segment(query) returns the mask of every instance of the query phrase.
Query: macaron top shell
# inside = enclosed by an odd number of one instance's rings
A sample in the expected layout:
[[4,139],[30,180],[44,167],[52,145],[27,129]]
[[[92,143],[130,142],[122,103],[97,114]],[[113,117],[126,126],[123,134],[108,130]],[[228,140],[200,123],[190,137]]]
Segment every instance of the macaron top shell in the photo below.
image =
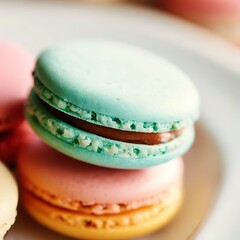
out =
[[18,192],[17,185],[14,178],[7,168],[6,168],[4,164],[0,162],[0,187],[1,191],[0,198],[0,226],[4,224],[7,224],[10,219],[14,218],[16,214],[16,210],[18,202]]
[[18,125],[15,124],[23,118],[23,103],[26,98],[31,86],[32,80],[31,76],[31,72],[33,68],[34,61],[33,60],[33,56],[21,47],[14,43],[0,39],[0,131],[10,130]]
[[190,80],[183,72],[173,65],[154,54],[136,47],[121,43],[100,41],[80,41],[61,45],[44,51],[40,56],[36,64],[35,75],[48,90],[58,96],[64,101],[81,108],[115,118],[138,121],[163,122],[176,121],[191,118],[195,119],[198,114],[199,100],[195,87]]
[[180,158],[175,159],[165,164],[151,168],[140,170],[120,170],[104,168],[83,163],[70,158],[50,148],[35,136],[30,142],[22,147],[19,154],[18,163],[18,168],[22,179],[27,181],[37,188],[56,196],[64,196],[73,201],[80,201],[91,204],[93,203],[106,204],[127,203],[147,199],[153,197],[162,193],[177,182],[181,183],[183,171],[183,164]]

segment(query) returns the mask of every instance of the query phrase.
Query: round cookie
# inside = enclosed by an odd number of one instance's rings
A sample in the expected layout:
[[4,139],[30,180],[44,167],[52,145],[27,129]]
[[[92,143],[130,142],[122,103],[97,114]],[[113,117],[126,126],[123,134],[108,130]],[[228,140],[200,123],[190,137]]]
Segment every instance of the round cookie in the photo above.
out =
[[0,198],[0,239],[3,239],[3,237],[9,229],[14,222],[15,221],[17,204],[18,202],[18,191],[16,182],[14,178],[7,168],[5,167],[3,163],[0,162],[0,187],[1,191]]
[[24,119],[24,104],[28,93],[32,85],[32,79],[31,75],[34,64],[33,56],[24,49],[16,44],[15,43],[0,39],[0,159],[6,163],[13,163],[15,159],[14,157],[16,153],[17,145],[21,142],[18,137],[19,135],[15,133],[15,131],[20,132],[24,135],[23,127],[21,125]]
[[63,153],[72,157],[89,163],[112,168],[135,169],[157,165],[175,157],[180,156],[188,150],[194,139],[194,123],[199,113],[199,99],[196,89],[188,77],[178,68],[154,54],[139,48],[120,43],[116,43],[101,41],[82,41],[58,46],[47,50],[41,54],[36,64],[34,75],[34,87],[27,104],[26,115],[29,122],[34,130],[45,142]]
[[183,169],[183,163],[181,158],[177,158],[164,164],[155,167],[139,170],[130,170],[110,169],[84,163],[68,157],[58,152],[46,145],[39,139],[33,137],[29,142],[22,146],[18,156],[18,171],[22,194],[22,201],[26,209],[32,217],[45,226],[55,231],[74,238],[93,239],[119,239],[119,235],[123,239],[140,236],[150,233],[166,225],[175,215],[181,205],[182,197]]

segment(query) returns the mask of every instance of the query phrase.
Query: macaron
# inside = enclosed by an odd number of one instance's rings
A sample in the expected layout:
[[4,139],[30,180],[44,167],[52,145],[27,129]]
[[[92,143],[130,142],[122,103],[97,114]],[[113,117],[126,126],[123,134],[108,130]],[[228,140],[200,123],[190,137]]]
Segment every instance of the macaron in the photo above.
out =
[[29,214],[36,220],[43,225],[52,230],[67,236],[78,239],[126,239],[141,236],[157,230],[163,227],[175,216],[179,209],[182,201],[183,179],[183,163],[181,158],[177,158],[164,164],[145,169],[137,170],[128,170],[104,168],[99,166],[92,165],[73,159],[62,154],[51,148],[44,143],[37,137],[33,137],[30,141],[22,146],[18,156],[18,173],[21,189],[21,196],[23,205]]
[[221,34],[235,43],[240,44],[240,27],[239,29],[240,21],[240,0],[180,0],[182,1],[174,0],[160,0],[156,2],[158,2],[160,6],[169,11],[180,16],[196,22],[204,26]]
[[155,54],[134,46],[122,43],[103,41],[80,41],[56,46],[45,50],[38,58],[34,72],[34,87],[29,97],[26,109],[26,116],[34,131],[48,144],[59,151],[74,158],[93,164],[112,168],[131,169],[138,169],[153,166],[182,155],[190,148],[194,139],[194,123],[197,119],[199,114],[199,99],[197,91],[190,79],[178,68]]
[[15,166],[16,156],[21,145],[25,141],[29,138],[34,134],[32,130],[26,121],[25,121],[17,127],[14,131],[10,131],[4,132],[0,134],[0,159],[6,164],[10,167],[14,168]]
[[[29,91],[32,85],[31,73],[33,69],[34,63],[34,59],[32,55],[16,43],[0,39],[0,107],[0,160],[9,162],[9,157],[5,158],[6,155],[12,154],[15,149],[11,147],[12,145],[7,148],[9,142],[16,142],[16,136],[13,131],[16,131],[19,126],[23,123],[24,119],[24,103],[27,97]],[[4,153],[2,150],[4,147]]]
[[14,178],[7,168],[6,168],[4,164],[0,162],[0,188],[1,192],[0,197],[0,239],[3,239],[4,236],[11,226],[15,221],[17,204],[18,204],[18,190],[16,182]]

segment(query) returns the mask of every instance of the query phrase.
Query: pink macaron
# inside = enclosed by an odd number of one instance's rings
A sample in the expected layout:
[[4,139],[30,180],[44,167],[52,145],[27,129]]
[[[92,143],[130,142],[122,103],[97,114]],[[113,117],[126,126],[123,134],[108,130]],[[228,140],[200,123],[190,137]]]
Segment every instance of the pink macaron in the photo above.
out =
[[0,160],[4,161],[8,166],[13,167],[15,166],[15,162],[17,154],[23,143],[29,139],[31,139],[34,134],[34,133],[26,121],[25,121],[17,127],[14,131],[10,131],[4,132],[0,134]]
[[192,20],[213,30],[223,35],[238,44],[240,44],[240,1],[238,0],[160,0],[155,1],[162,7],[167,10],[182,17]]
[[22,201],[27,211],[40,223],[53,230],[68,236],[76,238],[93,239],[119,239],[119,235],[123,239],[134,237],[141,236],[154,231],[166,225],[175,215],[181,205],[183,177],[183,163],[181,158],[174,159],[164,164],[150,168],[138,170],[129,170],[111,169],[87,164],[70,158],[45,145],[38,137],[33,136],[30,141],[25,143],[22,147],[18,155],[18,170],[21,189]]
[[[34,59],[32,55],[20,46],[15,43],[8,41],[0,39],[0,150],[1,148],[0,155],[1,160],[8,162],[12,157],[10,156],[15,150],[16,143],[20,140],[16,138],[21,131],[21,134],[24,134],[23,127],[20,131],[16,130],[20,127],[24,120],[24,112],[23,110],[26,97],[31,87],[32,83],[31,74],[34,64]],[[20,132],[17,135],[13,131],[17,131]]]

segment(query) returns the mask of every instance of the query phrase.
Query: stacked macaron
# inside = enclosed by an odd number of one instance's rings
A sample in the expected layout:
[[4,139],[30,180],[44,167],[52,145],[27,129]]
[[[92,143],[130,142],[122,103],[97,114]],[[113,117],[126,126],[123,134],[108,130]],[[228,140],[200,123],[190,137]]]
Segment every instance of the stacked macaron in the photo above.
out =
[[34,64],[33,56],[21,47],[14,43],[4,40],[0,40],[0,159],[9,165],[13,165],[15,160],[16,155],[16,151],[22,139],[27,132],[27,127],[22,124],[24,120],[24,103],[26,99],[32,84],[31,77],[31,72],[33,68]]
[[57,46],[44,51],[39,57],[33,74],[34,86],[30,94],[26,108],[26,117],[32,128],[45,143],[35,136],[21,148],[18,161],[19,175],[22,187],[22,197],[26,210],[39,222],[51,229],[71,237],[89,239],[124,239],[143,235],[159,229],[171,220],[179,208],[182,198],[183,176],[183,163],[180,157],[189,149],[194,139],[194,122],[198,119],[199,103],[197,91],[187,76],[172,64],[147,51],[121,43],[101,41],[81,41]]

